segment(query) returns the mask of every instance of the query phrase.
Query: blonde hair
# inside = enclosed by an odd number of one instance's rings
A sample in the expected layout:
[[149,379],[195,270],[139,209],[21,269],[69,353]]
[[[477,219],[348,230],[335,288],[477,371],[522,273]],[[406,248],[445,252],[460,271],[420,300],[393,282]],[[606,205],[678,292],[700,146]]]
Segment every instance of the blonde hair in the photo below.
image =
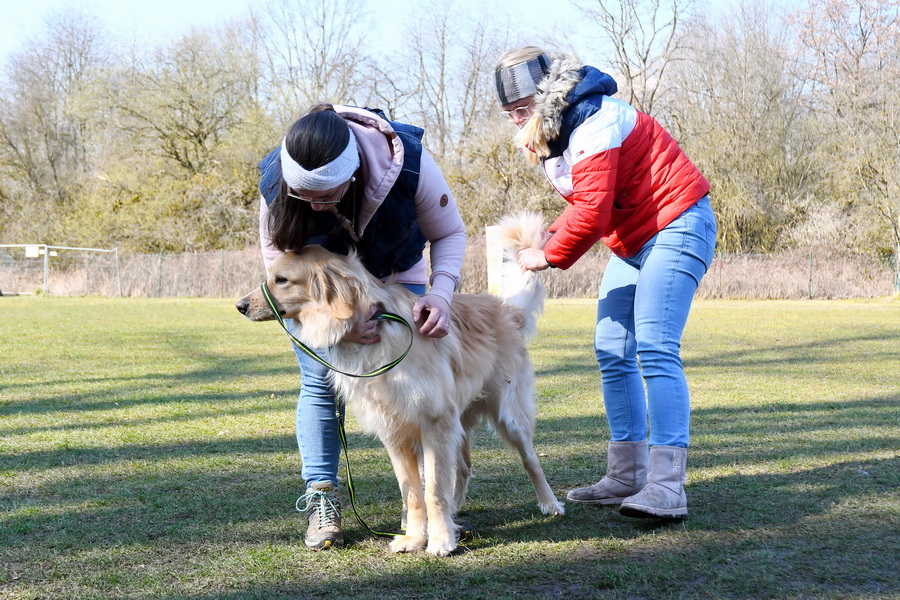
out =
[[523,46],[506,52],[498,58],[494,68],[495,72],[505,68],[513,66],[520,63],[525,62],[546,53],[541,48],[534,46]]
[[514,142],[518,148],[522,150],[523,155],[530,164],[537,164],[541,159],[550,155],[550,151],[544,131],[543,122],[543,118],[539,112],[535,111],[523,125],[514,138]]

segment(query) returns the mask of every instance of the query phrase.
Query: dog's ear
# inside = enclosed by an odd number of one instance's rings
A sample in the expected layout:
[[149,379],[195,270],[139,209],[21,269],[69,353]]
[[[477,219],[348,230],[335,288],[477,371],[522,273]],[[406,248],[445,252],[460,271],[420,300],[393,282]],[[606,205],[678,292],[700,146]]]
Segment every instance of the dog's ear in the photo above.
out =
[[325,305],[335,319],[348,319],[354,316],[367,291],[367,285],[365,280],[360,278],[343,260],[336,257],[334,260],[330,260],[320,265],[316,272],[310,287],[313,294],[321,304]]

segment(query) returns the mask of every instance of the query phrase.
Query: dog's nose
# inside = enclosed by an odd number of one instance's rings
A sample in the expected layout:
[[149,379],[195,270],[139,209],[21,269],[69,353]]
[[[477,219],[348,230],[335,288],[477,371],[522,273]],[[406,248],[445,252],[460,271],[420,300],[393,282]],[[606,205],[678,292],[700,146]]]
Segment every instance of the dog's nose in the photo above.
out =
[[235,305],[238,311],[242,314],[246,315],[247,311],[249,308],[249,302],[245,299],[241,299]]

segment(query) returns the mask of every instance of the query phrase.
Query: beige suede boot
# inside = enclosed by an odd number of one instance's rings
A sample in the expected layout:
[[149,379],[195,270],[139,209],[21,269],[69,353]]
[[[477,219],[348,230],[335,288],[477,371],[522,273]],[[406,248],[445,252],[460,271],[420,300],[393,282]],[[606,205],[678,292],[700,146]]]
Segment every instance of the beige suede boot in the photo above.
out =
[[652,446],[649,451],[648,483],[640,492],[622,501],[619,512],[625,516],[641,518],[684,518],[687,514],[687,501],[684,488],[686,461],[686,449],[672,446]]
[[607,470],[604,478],[594,485],[574,489],[568,492],[567,500],[577,503],[599,505],[619,504],[626,498],[639,492],[646,485],[649,454],[647,441],[633,442],[609,442]]

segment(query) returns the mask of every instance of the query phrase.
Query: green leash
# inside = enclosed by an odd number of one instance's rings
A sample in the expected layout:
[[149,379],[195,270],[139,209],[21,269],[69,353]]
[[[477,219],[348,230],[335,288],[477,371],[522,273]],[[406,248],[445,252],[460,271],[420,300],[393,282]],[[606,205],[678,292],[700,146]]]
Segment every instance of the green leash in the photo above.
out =
[[413,345],[414,333],[411,325],[402,317],[393,313],[382,311],[376,312],[372,319],[398,322],[404,325],[410,333],[410,340],[408,346],[401,356],[390,362],[368,373],[362,374],[349,373],[338,369],[320,357],[311,349],[295,337],[287,328],[278,310],[265,282],[262,283],[261,290],[277,320],[294,344],[306,354],[322,365],[331,370],[346,376],[361,378],[366,378],[378,376],[390,370],[396,366],[407,356]]
[[356,491],[352,476],[348,444],[344,426],[344,413],[343,408],[344,404],[336,393],[335,401],[338,408],[336,413],[339,424],[339,433],[344,453],[347,476],[347,484],[348,494],[354,515],[358,522],[369,532],[374,535],[384,537],[396,537],[404,534],[401,533],[383,532],[373,529],[367,524],[359,513],[356,507]]
[[[398,322],[404,325],[410,333],[410,341],[408,346],[401,356],[385,365],[365,374],[354,374],[341,371],[320,357],[311,349],[295,337],[287,328],[278,310],[265,281],[261,286],[261,290],[270,308],[281,326],[295,345],[306,354],[322,365],[331,370],[350,377],[363,378],[374,377],[383,374],[396,366],[408,355],[413,343],[414,333],[411,325],[399,315],[383,311],[377,312],[372,318],[378,320],[385,320]],[[344,417],[343,402],[336,393],[335,401],[336,405],[336,415],[339,425],[339,432],[345,457],[348,492],[353,512],[357,520],[367,531],[376,536],[391,537],[398,536],[403,534],[376,531],[369,527],[359,514],[356,507],[356,493],[351,470],[348,445],[344,424]]]

